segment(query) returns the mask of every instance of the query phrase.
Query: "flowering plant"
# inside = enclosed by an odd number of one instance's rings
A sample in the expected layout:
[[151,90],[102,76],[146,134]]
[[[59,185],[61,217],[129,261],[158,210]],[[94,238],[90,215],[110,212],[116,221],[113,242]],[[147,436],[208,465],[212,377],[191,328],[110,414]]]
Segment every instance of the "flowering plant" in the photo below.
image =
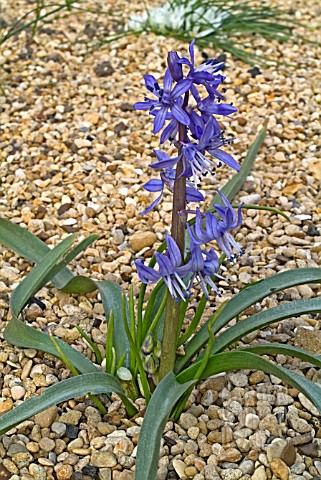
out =
[[[34,235],[5,219],[0,219],[0,242],[36,263],[35,267],[13,292],[10,303],[12,317],[5,331],[5,339],[21,347],[34,348],[48,352],[64,361],[75,376],[47,388],[41,395],[25,401],[0,418],[0,433],[6,432],[31,416],[59,402],[88,393],[102,413],[106,412],[103,402],[94,395],[113,391],[121,397],[130,418],[137,414],[135,399],[143,394],[147,407],[139,439],[135,471],[136,480],[157,480],[157,462],[163,428],[168,417],[178,418],[194,385],[202,379],[222,372],[245,368],[255,368],[277,376],[304,393],[321,411],[321,387],[304,377],[284,368],[262,356],[280,354],[291,355],[320,367],[320,356],[310,354],[296,347],[273,343],[257,344],[235,347],[238,340],[253,331],[286,318],[321,311],[321,297],[316,297],[284,304],[246,317],[243,312],[250,306],[271,294],[296,285],[321,282],[321,270],[315,267],[284,272],[252,284],[208,314],[207,321],[198,329],[210,295],[222,295],[216,281],[221,279],[220,266],[224,259],[234,263],[244,251],[234,238],[233,231],[242,223],[242,210],[250,206],[240,205],[236,211],[230,203],[244,177],[264,134],[260,135],[242,168],[225,149],[228,143],[215,116],[232,114],[236,110],[233,105],[224,103],[223,95],[218,89],[225,78],[219,73],[221,64],[213,59],[195,67],[194,41],[190,46],[190,58],[181,57],[175,52],[169,52],[163,89],[152,75],[145,75],[145,86],[157,99],[147,97],[134,105],[138,110],[148,110],[154,118],[154,133],[161,132],[161,144],[169,141],[178,151],[172,158],[164,150],[155,150],[157,162],[150,166],[160,173],[160,178],[145,183],[146,191],[161,193],[142,214],[148,214],[161,200],[165,186],[173,193],[172,230],[147,266],[139,257],[135,262],[138,275],[142,283],[136,305],[132,287],[127,298],[118,284],[108,281],[94,281],[84,276],[74,276],[65,266],[98,237],[93,235],[73,247],[74,235],[69,236],[52,250]],[[78,330],[93,348],[96,358],[95,364],[58,338],[36,330],[19,320],[27,303],[50,279],[55,287],[70,293],[84,293],[99,290],[104,306],[108,323],[104,358],[84,331]],[[192,209],[186,203],[201,203],[206,199],[200,190],[202,178],[212,173],[224,164],[238,172],[216,195],[210,210],[203,212],[199,205]],[[185,314],[196,289],[201,295],[190,324],[183,334],[181,329]],[[147,284],[156,284],[146,302],[145,297]],[[229,322],[241,315],[241,320],[225,329]],[[190,213],[195,217],[188,220]]]

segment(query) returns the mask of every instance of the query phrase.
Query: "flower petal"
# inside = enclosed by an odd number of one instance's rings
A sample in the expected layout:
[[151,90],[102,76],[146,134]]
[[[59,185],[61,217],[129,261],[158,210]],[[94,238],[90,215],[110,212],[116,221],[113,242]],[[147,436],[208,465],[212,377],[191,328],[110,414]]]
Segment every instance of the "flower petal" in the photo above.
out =
[[187,79],[183,79],[178,82],[177,83],[171,93],[171,99],[174,100],[183,95],[190,87],[192,83],[192,79],[186,78]]
[[190,119],[187,113],[180,107],[176,104],[172,104],[171,108],[171,112],[178,122],[188,126],[190,125]]
[[157,113],[155,117],[154,124],[154,134],[158,133],[163,127],[166,119],[166,116],[168,108],[166,107],[161,107]]
[[144,79],[146,88],[153,93],[155,93],[155,86],[159,84],[153,75],[146,74],[145,76],[144,74]]
[[151,192],[157,192],[163,190],[163,183],[161,180],[157,179],[152,179],[143,185],[143,188],[148,191]]
[[176,51],[171,51],[168,53],[167,62],[168,66],[170,70],[172,76],[175,81],[177,82],[183,78],[183,74],[182,67],[180,63],[178,63],[180,59]]
[[179,157],[169,158],[168,160],[164,160],[159,162],[154,163],[156,164],[151,164],[149,165],[150,167],[158,170],[160,169],[169,168],[173,168],[178,162],[180,158],[180,155]]
[[197,202],[204,201],[205,199],[204,197],[196,188],[187,186],[186,189],[186,201],[189,202]]
[[138,110],[148,110],[153,105],[152,101],[146,101],[144,102],[136,102],[133,107]]
[[136,267],[137,273],[139,277],[142,282],[147,284],[152,283],[156,283],[161,277],[161,275],[152,268],[144,265],[143,260],[139,259],[134,261]]
[[229,154],[226,152],[220,149],[207,149],[208,153],[213,156],[237,171],[240,171],[240,167],[236,160]]
[[148,208],[141,212],[140,211],[140,215],[144,215],[150,212],[160,201],[162,197],[163,193],[162,191],[161,193],[152,203]]
[[160,138],[160,144],[163,144],[167,139],[171,138],[172,141],[176,136],[178,129],[178,124],[176,119],[173,119],[166,127],[163,131]]
[[164,90],[169,92],[171,91],[172,83],[173,79],[172,78],[171,73],[169,68],[167,68],[165,73],[164,80]]
[[182,262],[182,257],[179,249],[174,239],[168,234],[166,234],[166,236],[167,252],[171,262],[174,266],[176,268],[180,266]]

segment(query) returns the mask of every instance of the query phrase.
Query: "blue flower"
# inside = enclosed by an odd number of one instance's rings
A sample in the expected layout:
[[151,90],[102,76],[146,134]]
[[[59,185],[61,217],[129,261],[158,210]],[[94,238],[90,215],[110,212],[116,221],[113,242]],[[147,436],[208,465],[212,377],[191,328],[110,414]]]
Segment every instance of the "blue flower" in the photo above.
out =
[[155,255],[158,266],[158,271],[153,268],[144,265],[143,260],[136,260],[135,263],[138,275],[141,281],[146,284],[152,284],[157,282],[162,278],[167,286],[171,296],[178,301],[183,300],[185,302],[188,289],[182,279],[186,277],[188,272],[178,270],[182,264],[182,257],[179,249],[173,238],[167,234],[166,237],[167,249],[166,253],[162,254],[155,252]]
[[[219,97],[223,98],[222,94],[217,91],[217,87],[224,81],[225,77],[219,74],[212,75],[217,72],[222,68],[224,64],[215,59],[210,59],[195,68],[194,49],[195,40],[193,40],[189,46],[190,60],[185,57],[179,58],[176,52],[170,52],[168,56],[168,66],[174,79],[180,78],[182,69],[181,65],[186,64],[190,70],[187,77],[193,79],[193,84],[204,85],[209,94],[214,94]],[[196,101],[199,99],[199,95],[195,86],[191,84],[190,90]]]
[[190,248],[190,258],[186,265],[180,267],[180,273],[192,273],[188,288],[190,290],[194,284],[194,281],[197,280],[203,291],[207,299],[208,297],[208,291],[207,286],[211,287],[214,291],[216,293],[220,296],[219,290],[216,286],[212,278],[214,276],[223,280],[223,277],[217,273],[219,269],[219,260],[214,250],[206,251],[201,249],[199,244],[192,242]]
[[[237,171],[239,171],[240,167],[234,158],[230,154],[219,148],[225,144],[226,142],[222,136],[217,121],[212,117],[210,117],[199,139],[199,143],[191,143],[183,144],[181,150],[184,160],[187,163],[191,170],[195,185],[196,187],[200,175],[206,175],[210,172],[215,171],[216,167],[221,166],[221,161]],[[208,158],[203,154],[206,152],[219,161],[218,163]],[[186,175],[184,171],[182,175]]]
[[[160,201],[162,197],[165,184],[171,192],[173,192],[176,173],[176,169],[166,168],[160,175],[161,179],[153,179],[144,184],[143,188],[150,192],[161,192],[159,196],[155,199],[149,207],[140,214],[143,215],[150,212]],[[186,190],[186,202],[199,202],[205,200],[204,196],[195,188],[188,183]]]
[[[221,192],[218,192],[223,200],[224,206],[216,204],[213,206],[221,219],[217,219],[216,215],[208,211],[205,215],[205,229],[203,226],[203,216],[198,208],[196,211],[196,218],[195,225],[191,228],[187,223],[187,227],[192,240],[195,244],[205,244],[215,240],[224,253],[225,253],[229,260],[233,260],[235,259],[244,252],[231,235],[230,230],[234,229],[241,225],[242,222],[241,205],[238,209],[238,213],[236,213],[227,199]],[[232,252],[236,250],[236,254]]]
[[[218,123],[213,117],[210,117],[201,134],[198,143],[191,143],[182,144],[181,151],[179,155],[175,157],[171,157],[165,152],[154,149],[158,162],[149,166],[155,169],[174,168],[180,159],[183,158],[183,169],[182,176],[188,177],[193,177],[196,188],[200,175],[204,176],[221,166],[221,161],[237,171],[241,168],[236,161],[230,154],[219,148],[228,142],[222,136]],[[203,155],[206,152],[213,157],[219,161],[217,162],[212,160]],[[201,131],[201,124],[198,124],[195,128],[199,135]]]
[[163,127],[167,118],[168,112],[170,111],[173,117],[179,122],[185,125],[189,125],[190,121],[188,115],[182,107],[183,103],[183,99],[182,95],[189,89],[193,79],[180,79],[172,90],[173,79],[169,68],[165,71],[164,84],[164,89],[161,88],[153,75],[144,75],[145,84],[147,89],[157,97],[157,101],[146,97],[144,102],[137,102],[133,107],[139,110],[151,110],[155,116],[154,123],[154,133],[159,132]]
[[200,99],[197,103],[197,107],[205,121],[208,121],[211,115],[220,115],[227,116],[237,111],[237,108],[230,104],[221,103],[215,96],[211,94],[202,100]]

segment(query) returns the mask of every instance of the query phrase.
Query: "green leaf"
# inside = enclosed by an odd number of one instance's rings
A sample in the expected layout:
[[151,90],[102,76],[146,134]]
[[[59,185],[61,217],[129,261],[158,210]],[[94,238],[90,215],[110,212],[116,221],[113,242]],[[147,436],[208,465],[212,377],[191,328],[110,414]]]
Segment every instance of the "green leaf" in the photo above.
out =
[[[34,234],[14,223],[4,218],[0,218],[0,243],[4,245],[15,252],[19,255],[37,264],[52,250]],[[74,276],[72,272],[66,267],[65,267],[51,279],[52,284],[58,289],[69,293],[82,294],[92,292],[96,290],[95,282],[84,276]],[[92,235],[81,242],[77,248],[82,248],[78,253],[84,249],[98,237],[98,235]]]
[[[203,373],[201,378],[203,379],[222,372],[243,369],[253,369],[260,370],[273,375],[288,383],[302,392],[318,409],[321,413],[321,389],[320,385],[314,383],[302,376],[292,371],[274,364],[267,360],[255,354],[244,351],[237,351],[222,353],[211,356]],[[191,366],[177,376],[177,381],[183,383],[190,381],[193,378],[199,367],[201,362],[197,362]]]
[[64,255],[69,251],[74,240],[74,235],[70,235],[46,254],[43,258],[31,271],[16,288],[13,293],[10,300],[10,305],[13,316],[18,317],[21,311],[25,306],[29,299],[33,296],[52,278],[65,266],[63,259]]
[[[262,145],[265,139],[267,130],[267,126],[268,120],[266,120],[263,127],[254,141],[251,145],[238,173],[233,176],[220,190],[228,199],[231,203],[235,196],[240,190],[247,178],[250,173],[252,168],[258,152]],[[213,210],[213,205],[216,204],[222,205],[222,200],[218,192],[213,198],[211,202],[211,206],[208,210]]]
[[[123,292],[120,286],[114,282],[110,281],[97,281],[96,284],[99,290],[103,304],[106,317],[109,320],[111,311],[113,312],[114,318],[114,329],[113,344],[116,354],[116,363],[118,363],[123,355],[126,354],[125,365],[128,369],[129,363],[130,345],[125,330],[122,317],[122,296]],[[127,297],[126,300],[126,310],[127,320],[129,323],[129,311]]]
[[[41,240],[38,237],[27,230],[12,222],[4,218],[0,218],[0,243],[12,250],[19,255],[37,264],[51,249]],[[55,276],[52,282],[56,288],[60,289],[73,278],[72,272],[66,268],[65,268]]]
[[73,294],[82,294],[94,292],[98,288],[95,281],[85,276],[79,275],[80,276],[75,276],[68,281],[64,286],[60,288],[62,291]]
[[156,480],[157,476],[158,461],[161,439],[166,421],[174,405],[189,387],[196,382],[190,381],[183,384],[176,381],[174,374],[170,371],[159,384],[154,392],[147,409],[144,419],[139,438],[136,462],[135,471],[135,480]]
[[[261,300],[271,294],[279,291],[288,288],[298,285],[310,283],[321,283],[321,269],[317,268],[301,268],[280,273],[258,282],[243,290],[232,298],[226,306],[218,320],[214,323],[213,332],[215,334],[223,328],[227,323],[238,315],[251,305]],[[177,359],[175,366],[175,371],[178,372],[182,370],[199,351],[207,341],[209,337],[207,329],[207,325],[210,319],[208,320],[188,343],[185,348],[185,356]]]
[[293,302],[289,302],[273,308],[259,312],[253,315],[239,321],[216,337],[211,353],[213,354],[221,351],[251,332],[257,330],[275,322],[291,317],[296,317],[305,314],[321,312],[321,297],[310,299],[305,299]]
[[304,350],[300,348],[289,345],[287,345],[276,343],[270,343],[272,344],[254,345],[250,345],[243,347],[238,348],[238,351],[246,351],[260,355],[268,354],[273,355],[281,354],[286,355],[293,356],[302,360],[310,363],[320,368],[321,368],[321,355],[317,355],[311,354]]
[[14,291],[11,297],[10,304],[13,316],[19,317],[18,316],[30,298],[45,285],[60,271],[83,250],[95,240],[98,236],[93,234],[72,248],[71,247],[75,237],[74,235],[70,235],[46,254],[43,258],[22,281]]
[[[23,348],[31,348],[49,353],[55,356],[59,356],[51,340],[49,335],[33,328],[18,320],[17,318],[13,317],[6,328],[4,334],[4,339],[8,342]],[[82,373],[86,373],[97,372],[97,367],[92,362],[79,352],[68,344],[57,338],[55,338],[60,348],[69,359],[74,366]]]
[[15,426],[28,419],[32,416],[52,406],[70,399],[88,394],[99,394],[109,392],[114,392],[123,396],[124,394],[121,385],[115,377],[105,373],[89,373],[64,380],[45,389],[39,397],[35,396],[25,401],[11,411],[3,415],[0,419],[0,436]]
[[64,259],[65,263],[67,264],[71,262],[75,257],[83,251],[96,240],[100,238],[100,235],[96,234],[93,234],[83,240],[78,244],[73,247],[70,252],[68,252]]

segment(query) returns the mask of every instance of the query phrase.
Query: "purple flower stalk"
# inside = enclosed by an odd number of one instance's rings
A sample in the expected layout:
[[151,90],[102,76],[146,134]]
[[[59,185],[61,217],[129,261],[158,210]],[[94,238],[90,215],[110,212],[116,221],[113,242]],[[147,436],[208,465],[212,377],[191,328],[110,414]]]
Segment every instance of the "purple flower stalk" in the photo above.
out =
[[[160,139],[161,144],[168,140],[178,149],[177,154],[172,157],[162,150],[154,149],[157,161],[149,167],[160,171],[160,178],[149,180],[143,187],[151,193],[158,192],[158,196],[142,214],[150,212],[161,200],[166,186],[173,194],[173,221],[170,235],[166,235],[167,249],[166,253],[155,253],[157,265],[156,269],[144,265],[143,260],[135,260],[137,272],[141,281],[147,284],[153,284],[163,278],[172,298],[167,305],[166,322],[168,333],[165,343],[171,344],[172,329],[170,325],[173,318],[177,321],[178,310],[173,299],[186,301],[195,282],[199,284],[207,298],[209,287],[219,294],[213,277],[223,278],[219,275],[219,260],[213,248],[208,251],[200,247],[214,240],[230,260],[234,260],[243,252],[230,232],[242,223],[241,206],[236,213],[225,196],[219,192],[223,201],[223,205],[214,205],[216,212],[203,214],[196,207],[196,221],[193,227],[186,225],[192,241],[185,264],[183,259],[186,220],[187,216],[186,202],[199,202],[205,199],[197,188],[202,177],[212,173],[223,164],[239,172],[240,168],[236,160],[222,148],[233,140],[225,138],[215,115],[227,116],[236,111],[234,105],[221,102],[224,97],[217,89],[225,78],[219,71],[224,64],[212,59],[195,67],[194,40],[189,47],[190,59],[180,56],[175,52],[169,52],[167,59],[168,68],[166,70],[162,89],[153,75],[144,75],[145,86],[156,98],[145,97],[144,102],[138,102],[133,106],[139,110],[148,110],[154,118],[154,134],[163,129]],[[202,85],[205,95],[198,92]]]

